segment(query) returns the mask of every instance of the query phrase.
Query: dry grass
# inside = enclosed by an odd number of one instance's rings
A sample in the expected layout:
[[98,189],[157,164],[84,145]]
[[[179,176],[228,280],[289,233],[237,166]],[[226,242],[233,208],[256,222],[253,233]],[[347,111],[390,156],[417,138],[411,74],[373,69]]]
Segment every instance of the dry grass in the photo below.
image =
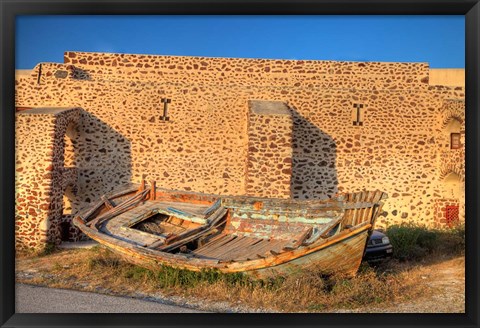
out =
[[322,276],[319,271],[312,270],[304,271],[300,274],[262,281],[252,280],[240,274],[222,274],[211,270],[198,273],[170,268],[165,268],[155,272],[123,262],[113,253],[102,247],[96,247],[89,250],[79,250],[59,251],[50,255],[39,257],[25,257],[17,260],[17,272],[38,271],[31,277],[27,278],[17,275],[19,281],[55,287],[97,291],[120,295],[149,294],[161,291],[164,295],[192,296],[206,300],[228,302],[235,305],[241,304],[249,307],[288,312],[331,312],[341,309],[348,309],[381,304],[391,304],[419,297],[425,290],[425,286],[421,283],[424,272],[414,265],[392,261],[386,266],[374,269],[364,264],[355,278],[349,278],[338,276]]

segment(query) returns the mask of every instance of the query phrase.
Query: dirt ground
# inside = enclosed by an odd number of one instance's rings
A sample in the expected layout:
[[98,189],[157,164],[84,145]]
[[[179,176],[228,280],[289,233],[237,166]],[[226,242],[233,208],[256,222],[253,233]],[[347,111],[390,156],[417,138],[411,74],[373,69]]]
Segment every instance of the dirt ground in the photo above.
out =
[[[220,312],[275,312],[268,309],[250,308],[246,305],[238,304],[230,304],[226,302],[210,301],[203,299],[186,298],[178,295],[166,295],[159,292],[132,291],[118,292],[118,289],[111,289],[107,287],[100,287],[87,279],[74,279],[61,274],[75,264],[75,258],[83,256],[80,250],[68,250],[41,257],[18,257],[16,263],[16,280],[21,283],[96,292],[106,294],[127,296],[163,302],[207,311]],[[424,284],[426,292],[420,297],[392,304],[377,304],[373,306],[351,309],[343,309],[329,312],[344,313],[465,313],[465,260],[463,256],[449,259],[439,260],[434,263],[414,265],[408,268],[408,274],[422,277],[419,284]]]
[[428,291],[424,295],[424,297],[400,303],[385,307],[376,307],[362,308],[346,311],[342,310],[337,312],[374,313],[465,313],[465,257],[458,257],[453,259],[442,261],[432,265],[417,268]]

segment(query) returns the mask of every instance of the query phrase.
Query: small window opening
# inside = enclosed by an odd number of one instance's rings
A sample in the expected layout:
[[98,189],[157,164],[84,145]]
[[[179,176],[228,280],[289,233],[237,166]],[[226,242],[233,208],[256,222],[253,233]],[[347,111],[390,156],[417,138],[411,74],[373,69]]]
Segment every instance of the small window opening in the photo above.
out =
[[459,133],[451,133],[450,136],[450,141],[451,149],[457,149],[461,148],[461,139],[460,141],[461,134]]
[[353,104],[353,106],[354,108],[352,113],[353,123],[354,126],[363,126],[363,109],[364,105],[362,104]]
[[167,98],[161,98],[161,102],[164,104],[163,111],[163,115],[160,116],[160,120],[165,122],[170,120],[169,116],[168,115],[168,104],[171,103],[171,99]]
[[448,227],[452,227],[458,224],[459,222],[459,206],[455,205],[450,205],[452,206],[446,206],[445,211],[446,211],[445,215],[446,219],[446,223]]

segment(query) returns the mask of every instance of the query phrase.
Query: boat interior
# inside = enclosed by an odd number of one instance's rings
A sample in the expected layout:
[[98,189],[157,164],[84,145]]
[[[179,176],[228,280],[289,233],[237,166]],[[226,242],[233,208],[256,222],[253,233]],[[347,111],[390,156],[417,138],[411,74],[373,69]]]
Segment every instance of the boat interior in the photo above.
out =
[[[297,248],[314,237],[319,237],[319,232],[325,224],[313,226],[313,224],[293,222],[281,222],[273,220],[261,219],[240,220],[234,216],[235,210],[228,210],[217,203],[211,206],[205,205],[155,201],[148,201],[129,211],[119,215],[113,220],[107,220],[100,226],[100,230],[116,238],[159,251],[188,254],[193,257],[223,261],[239,261],[262,258]],[[206,216],[208,212],[212,213]]]
[[[180,199],[169,194],[164,197],[152,196],[144,198],[149,193],[148,189],[132,194],[109,198],[103,197],[104,206],[95,219],[86,223],[99,231],[113,237],[136,245],[154,250],[179,254],[201,259],[214,259],[221,262],[242,261],[263,258],[312,244],[340,233],[343,229],[349,229],[369,221],[375,209],[371,205],[353,197],[350,201],[350,208],[341,207],[333,200],[322,203],[314,202],[285,201],[285,204],[252,198],[232,198],[193,200]],[[366,194],[362,198],[381,198],[381,194],[374,197]]]

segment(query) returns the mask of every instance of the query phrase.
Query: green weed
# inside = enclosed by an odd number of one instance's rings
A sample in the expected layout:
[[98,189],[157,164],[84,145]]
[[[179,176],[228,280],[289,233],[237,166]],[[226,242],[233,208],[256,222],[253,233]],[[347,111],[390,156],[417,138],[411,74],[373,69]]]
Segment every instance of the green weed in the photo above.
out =
[[424,259],[431,254],[442,255],[459,255],[465,250],[465,228],[463,224],[452,229],[429,229],[425,226],[409,223],[408,224],[396,225],[389,227],[386,233],[390,241],[394,248],[393,256],[400,260],[411,260],[416,261]]

